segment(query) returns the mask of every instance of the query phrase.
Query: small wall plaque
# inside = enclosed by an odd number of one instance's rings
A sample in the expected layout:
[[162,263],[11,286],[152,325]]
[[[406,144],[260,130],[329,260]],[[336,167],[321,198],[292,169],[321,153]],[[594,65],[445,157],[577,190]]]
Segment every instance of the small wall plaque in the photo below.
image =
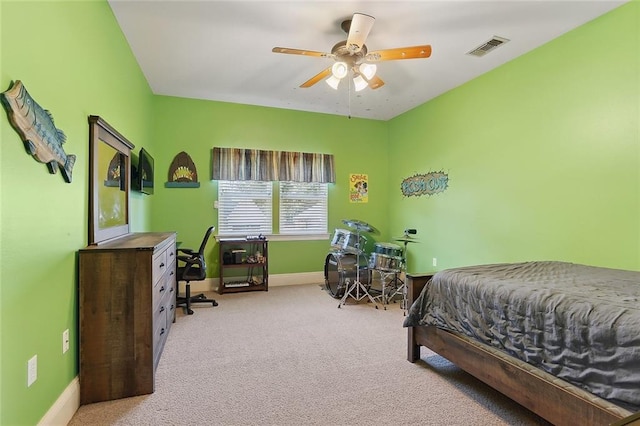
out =
[[198,180],[196,166],[188,154],[183,151],[175,156],[169,168],[168,177],[168,182],[165,183],[165,187],[170,188],[196,188],[200,186]]

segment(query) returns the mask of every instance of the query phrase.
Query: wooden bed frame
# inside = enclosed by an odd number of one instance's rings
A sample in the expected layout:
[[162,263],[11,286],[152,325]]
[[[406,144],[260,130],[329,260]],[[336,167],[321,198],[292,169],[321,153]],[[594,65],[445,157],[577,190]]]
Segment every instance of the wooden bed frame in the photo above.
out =
[[[555,425],[640,425],[640,413],[633,415],[628,411],[531,366],[511,356],[497,354],[496,350],[467,338],[432,326],[408,327],[408,360],[413,363],[420,359],[420,347],[424,346],[444,357],[459,367]],[[411,306],[433,274],[407,275],[408,306]]]

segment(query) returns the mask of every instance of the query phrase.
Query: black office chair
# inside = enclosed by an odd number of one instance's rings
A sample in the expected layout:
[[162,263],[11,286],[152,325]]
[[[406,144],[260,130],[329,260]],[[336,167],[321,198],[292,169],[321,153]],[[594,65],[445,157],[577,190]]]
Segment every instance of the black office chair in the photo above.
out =
[[184,248],[178,248],[178,253],[177,260],[185,265],[177,267],[177,280],[186,282],[185,296],[177,296],[177,306],[184,306],[185,313],[191,316],[194,312],[191,308],[191,303],[211,303],[214,307],[219,305],[214,299],[209,299],[202,293],[191,297],[190,290],[190,281],[203,281],[206,277],[206,265],[204,257],[204,251],[209,238],[215,227],[212,226],[207,229],[202,242],[198,251],[195,253],[192,249]]

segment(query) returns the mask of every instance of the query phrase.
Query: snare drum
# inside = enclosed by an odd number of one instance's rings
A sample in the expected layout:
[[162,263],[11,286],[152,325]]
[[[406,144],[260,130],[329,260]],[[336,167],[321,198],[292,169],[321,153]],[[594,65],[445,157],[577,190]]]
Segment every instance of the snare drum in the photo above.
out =
[[326,258],[324,268],[325,286],[333,298],[341,298],[349,285],[351,285],[356,279],[356,258],[359,258],[359,276],[360,282],[366,286],[370,284],[371,278],[371,273],[366,264],[366,258],[363,256],[358,256],[354,254],[334,253],[329,253]]
[[331,246],[335,249],[339,251],[343,251],[347,253],[358,253],[358,251],[363,249],[366,241],[365,237],[361,235],[358,240],[358,235],[344,229],[337,229],[334,231],[334,235],[331,242]]
[[402,258],[399,256],[390,256],[385,254],[377,253],[372,253],[370,257],[369,267],[378,270],[383,271],[398,272],[401,268],[402,262]]
[[390,243],[376,243],[375,245],[374,252],[379,254],[388,256],[393,257],[402,257],[402,247],[396,244]]

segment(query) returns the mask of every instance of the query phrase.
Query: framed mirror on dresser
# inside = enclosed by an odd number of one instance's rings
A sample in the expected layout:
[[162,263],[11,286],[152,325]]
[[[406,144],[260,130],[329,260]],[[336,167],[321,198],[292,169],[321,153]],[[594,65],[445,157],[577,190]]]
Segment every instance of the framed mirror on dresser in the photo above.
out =
[[89,116],[89,152],[90,156],[88,246],[79,251],[78,261],[79,339],[80,403],[85,404],[151,393],[155,390],[155,372],[171,326],[175,320],[177,284],[176,279],[176,232],[132,232],[130,224],[131,151],[135,146],[99,116]]
[[89,139],[90,171],[89,244],[96,244],[128,234],[130,230],[129,199],[131,180],[131,151],[135,146],[99,116],[89,116]]

